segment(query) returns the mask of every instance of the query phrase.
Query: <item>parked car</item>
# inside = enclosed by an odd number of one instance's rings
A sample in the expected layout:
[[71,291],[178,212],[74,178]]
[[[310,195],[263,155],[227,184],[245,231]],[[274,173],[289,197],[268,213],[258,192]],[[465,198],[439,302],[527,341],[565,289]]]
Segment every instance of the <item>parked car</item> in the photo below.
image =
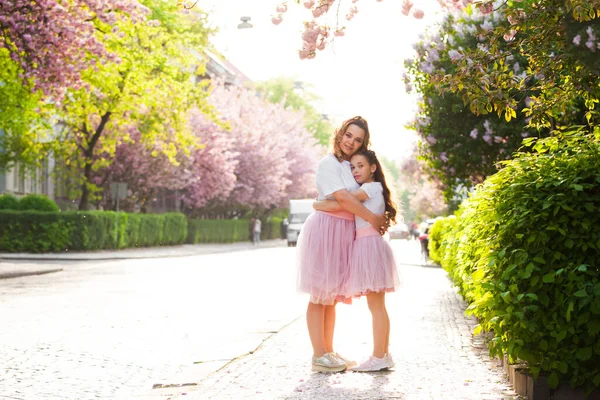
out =
[[288,246],[295,246],[299,235],[303,225],[306,220],[314,211],[312,205],[315,199],[291,199],[289,204],[290,204],[289,224],[287,227],[287,238]]
[[391,227],[388,231],[390,239],[408,239],[409,237],[409,231],[408,226],[404,223],[397,223],[397,224]]

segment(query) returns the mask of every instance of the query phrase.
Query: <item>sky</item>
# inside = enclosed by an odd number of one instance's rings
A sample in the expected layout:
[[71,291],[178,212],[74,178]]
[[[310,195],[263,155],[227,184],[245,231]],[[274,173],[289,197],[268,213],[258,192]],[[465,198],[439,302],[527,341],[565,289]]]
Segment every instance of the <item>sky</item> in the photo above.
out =
[[[339,23],[346,26],[346,36],[338,38],[327,50],[318,53],[316,58],[311,60],[300,60],[297,52],[301,45],[302,21],[311,19],[310,12],[293,0],[288,1],[289,9],[280,25],[273,25],[271,19],[279,2],[275,0],[199,0],[198,7],[207,12],[210,20],[220,31],[212,40],[217,49],[253,81],[261,81],[280,76],[290,76],[303,83],[305,88],[319,96],[320,100],[314,104],[322,114],[327,114],[336,126],[349,117],[360,115],[367,119],[371,133],[372,148],[378,153],[392,159],[400,160],[410,154],[416,140],[415,134],[403,127],[414,117],[416,96],[406,93],[402,76],[404,69],[404,59],[414,56],[413,45],[427,26],[440,19],[436,0],[413,0],[426,11],[426,18],[419,20],[401,15],[401,0],[362,0],[357,2],[360,11],[351,22],[346,21],[344,9],[350,5],[350,0],[342,0],[342,10],[339,17]],[[252,29],[236,29],[242,15],[251,17]],[[336,24],[336,14],[329,17],[330,26]]]

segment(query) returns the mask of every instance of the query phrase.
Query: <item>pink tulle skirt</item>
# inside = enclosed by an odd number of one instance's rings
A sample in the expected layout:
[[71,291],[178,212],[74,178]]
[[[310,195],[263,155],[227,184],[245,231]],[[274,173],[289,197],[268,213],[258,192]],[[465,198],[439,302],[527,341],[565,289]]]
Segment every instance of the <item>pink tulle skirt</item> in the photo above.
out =
[[351,302],[340,294],[349,271],[349,257],[355,233],[354,215],[347,213],[332,213],[314,212],[305,222],[297,242],[297,288],[299,292],[309,294],[311,303],[331,305],[337,300]]
[[388,242],[374,229],[369,227],[357,230],[356,239],[353,243],[351,251],[349,266],[349,273],[341,294],[346,297],[358,297],[373,292],[393,292],[399,287],[399,276],[392,248]]

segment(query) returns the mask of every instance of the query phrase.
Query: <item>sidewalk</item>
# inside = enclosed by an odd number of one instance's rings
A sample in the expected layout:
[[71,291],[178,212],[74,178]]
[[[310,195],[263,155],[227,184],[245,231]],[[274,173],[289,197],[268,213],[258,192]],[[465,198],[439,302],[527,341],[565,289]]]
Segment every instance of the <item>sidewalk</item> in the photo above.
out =
[[287,245],[287,241],[283,239],[261,241],[260,246],[255,246],[250,242],[242,242],[223,244],[204,244],[156,247],[116,250],[108,250],[85,252],[39,253],[0,253],[0,279],[5,279],[33,275],[37,275],[62,271],[62,268],[58,268],[52,263],[57,261],[68,262],[121,260],[132,259],[185,257],[205,254],[226,253],[262,248],[282,247]]
[[[442,269],[403,264],[400,268],[403,287],[397,292],[386,297],[391,321],[390,348],[396,364],[395,369],[389,372],[324,374],[310,372],[311,348],[303,316],[268,339],[257,351],[233,361],[204,379],[195,382],[190,374],[177,381],[184,386],[149,390],[136,396],[136,400],[213,399],[460,399],[486,400],[495,399],[519,399],[508,384],[499,362],[487,357],[487,347],[480,338],[473,338],[471,331],[477,322],[464,316],[465,305]],[[370,316],[365,300],[358,300],[353,306],[337,305],[336,350],[348,357],[357,359],[370,353],[372,347]]]

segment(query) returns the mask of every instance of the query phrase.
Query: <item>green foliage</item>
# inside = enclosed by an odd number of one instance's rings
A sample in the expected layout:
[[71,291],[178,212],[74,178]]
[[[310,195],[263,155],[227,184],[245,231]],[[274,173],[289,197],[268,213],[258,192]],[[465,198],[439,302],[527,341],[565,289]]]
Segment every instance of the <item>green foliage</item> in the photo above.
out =
[[193,219],[188,221],[188,234],[186,242],[191,244],[202,243],[229,243],[250,240],[250,222],[246,219],[224,220],[207,220]]
[[431,226],[428,237],[429,241],[429,245],[428,246],[430,259],[436,263],[440,264],[444,256],[444,252],[448,245],[444,240],[447,230],[451,229],[451,227],[457,217],[451,216],[449,217],[437,219],[435,223]]
[[188,232],[188,228],[187,219],[184,214],[176,213],[167,213],[163,214],[165,218],[164,222],[163,237],[162,244],[167,245],[172,245],[184,243],[187,237]]
[[156,246],[162,244],[163,236],[163,229],[165,222],[165,216],[158,214],[142,214],[141,217],[139,229],[140,229],[138,246],[142,247],[151,246]]
[[3,194],[5,195],[0,195],[0,210],[18,210],[19,208],[19,199],[14,196],[10,194]]
[[442,265],[449,273],[470,305],[468,311],[479,317],[481,329],[495,334],[489,345],[492,355],[507,354],[511,362],[524,360],[535,377],[541,374],[548,376],[551,387],[568,380],[573,386],[600,387],[600,211],[600,129],[589,135],[575,129],[550,138],[526,141],[533,153],[520,153],[497,173],[489,178],[461,208],[453,228],[447,226],[441,240],[447,246],[440,246]]
[[257,90],[265,95],[268,101],[272,103],[279,103],[285,100],[285,107],[290,107],[295,110],[302,110],[305,114],[305,121],[307,130],[312,133],[314,137],[322,146],[326,146],[330,145],[332,134],[335,129],[331,124],[329,120],[325,118],[320,114],[312,103],[319,98],[304,87],[301,91],[294,91],[294,79],[287,77],[279,77],[264,82],[260,82],[255,85]]
[[60,211],[60,210],[56,203],[51,199],[46,196],[42,195],[33,194],[29,194],[21,198],[19,202],[18,202],[20,210],[43,211],[56,212]]
[[173,213],[159,215],[153,214],[135,214],[121,213],[117,214],[111,211],[69,212],[7,211],[0,211],[0,251],[13,252],[47,252],[96,250],[143,246],[152,246],[182,244],[185,240],[187,230],[187,220],[183,214]]
[[116,56],[115,61],[98,64],[81,74],[88,88],[71,88],[58,112],[54,110],[51,116],[60,121],[62,129],[55,144],[58,158],[65,160],[64,172],[80,188],[80,209],[88,209],[90,201],[98,198],[100,190],[92,178],[93,172],[111,164],[118,144],[130,141],[133,133],[141,135],[141,141],[156,148],[175,165],[179,154],[186,156],[201,144],[191,131],[188,119],[188,111],[194,107],[215,120],[214,111],[207,101],[206,81],[195,83],[196,78],[205,75],[205,62],[200,55],[208,45],[209,30],[206,26],[205,16],[197,9],[186,15],[173,3],[156,0],[149,0],[142,2],[151,10],[152,18],[161,23],[135,23],[127,19],[120,20],[113,26],[105,26],[98,20],[99,31],[103,31],[103,41],[108,51]]
[[261,240],[265,240],[274,239],[280,238],[281,225],[282,218],[273,217],[266,220],[262,220],[261,231]]

